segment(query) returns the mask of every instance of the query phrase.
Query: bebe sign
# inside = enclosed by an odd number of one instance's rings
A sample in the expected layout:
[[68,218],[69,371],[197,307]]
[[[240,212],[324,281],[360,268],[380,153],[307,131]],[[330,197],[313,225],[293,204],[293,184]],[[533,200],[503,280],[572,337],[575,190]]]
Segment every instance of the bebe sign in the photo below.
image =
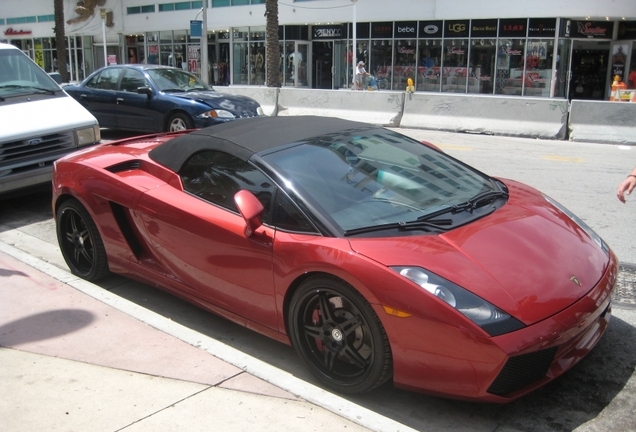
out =
[[397,27],[397,33],[415,33],[415,28],[411,27]]

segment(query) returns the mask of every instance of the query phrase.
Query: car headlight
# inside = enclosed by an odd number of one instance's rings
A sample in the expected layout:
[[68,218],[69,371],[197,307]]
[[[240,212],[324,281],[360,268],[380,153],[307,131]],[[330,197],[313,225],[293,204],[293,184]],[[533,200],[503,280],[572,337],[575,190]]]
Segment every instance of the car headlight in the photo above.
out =
[[96,125],[89,127],[75,130],[76,132],[78,147],[96,143],[100,141],[101,139],[100,129],[98,125]]
[[259,106],[257,109],[257,115],[260,116],[264,116],[265,114],[263,108]]
[[543,193],[543,196],[546,200],[548,202],[557,208],[566,215],[582,229],[594,240],[605,253],[609,258],[609,247],[595,231],[591,228],[577,216],[566,208],[553,199]]
[[201,118],[209,118],[230,119],[235,119],[235,116],[230,112],[226,110],[220,109],[214,109],[201,114],[196,117]]
[[419,267],[390,267],[404,277],[412,281],[429,293],[437,297],[464,315],[492,336],[496,336],[523,328],[524,324],[488,302],[463,288],[445,279]]

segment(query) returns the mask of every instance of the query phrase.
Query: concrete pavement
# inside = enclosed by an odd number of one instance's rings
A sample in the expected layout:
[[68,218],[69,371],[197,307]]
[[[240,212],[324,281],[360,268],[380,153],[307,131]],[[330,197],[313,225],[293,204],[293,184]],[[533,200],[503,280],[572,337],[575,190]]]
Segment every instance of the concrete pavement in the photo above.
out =
[[0,395],[0,430],[26,432],[52,430],[77,431],[205,431],[276,431],[281,430],[304,431],[407,431],[412,429],[307,383],[228,346],[182,326],[74,276],[58,267],[0,241]]

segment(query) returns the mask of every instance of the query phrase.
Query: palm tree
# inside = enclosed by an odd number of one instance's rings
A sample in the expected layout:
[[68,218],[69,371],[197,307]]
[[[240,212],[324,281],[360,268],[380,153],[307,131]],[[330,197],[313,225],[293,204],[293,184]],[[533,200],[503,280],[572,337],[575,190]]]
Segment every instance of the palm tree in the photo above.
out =
[[278,34],[278,29],[279,25],[278,20],[278,0],[266,0],[265,12],[266,20],[266,52],[267,60],[266,64],[267,82],[266,81],[267,87],[281,87],[280,76],[280,48]]
[[58,72],[60,73],[63,82],[69,82],[69,76],[67,68],[67,54],[65,30],[64,7],[64,0],[54,0],[55,25],[54,30],[56,38],[56,49]]

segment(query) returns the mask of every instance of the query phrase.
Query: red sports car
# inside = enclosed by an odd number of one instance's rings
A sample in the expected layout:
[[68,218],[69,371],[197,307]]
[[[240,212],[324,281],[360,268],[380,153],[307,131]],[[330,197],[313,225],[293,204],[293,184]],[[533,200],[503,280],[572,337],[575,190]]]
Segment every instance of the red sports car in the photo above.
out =
[[617,277],[617,257],[585,223],[543,193],[515,181],[490,177],[435,148],[381,127],[337,119],[306,116],[245,119],[200,130],[131,138],[86,149],[55,162],[53,205],[60,248],[72,272],[91,281],[113,272],[152,283],[211,311],[292,346],[320,383],[340,393],[367,392],[391,378],[395,386],[450,397],[508,403],[566,372],[592,349],[608,326],[612,291]]

